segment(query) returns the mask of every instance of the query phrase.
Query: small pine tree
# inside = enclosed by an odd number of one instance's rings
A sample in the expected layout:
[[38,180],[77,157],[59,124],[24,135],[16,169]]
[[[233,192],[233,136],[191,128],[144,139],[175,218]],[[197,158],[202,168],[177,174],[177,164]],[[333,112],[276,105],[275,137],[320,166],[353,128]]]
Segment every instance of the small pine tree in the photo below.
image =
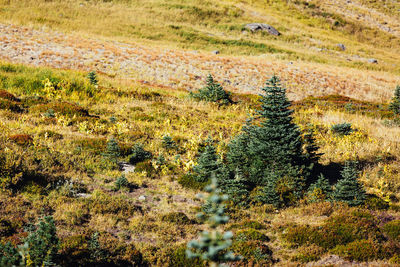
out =
[[56,233],[56,229],[54,220],[52,216],[47,216],[40,220],[37,226],[37,229],[29,234],[25,241],[25,246],[26,250],[23,251],[23,260],[25,265],[30,266],[56,266],[55,261],[57,254],[59,246],[59,240]]
[[190,92],[190,96],[194,98],[194,99],[211,102],[214,102],[226,105],[234,102],[231,99],[231,93],[224,90],[222,86],[218,83],[214,81],[212,75],[208,75],[207,78],[206,83],[206,87],[202,89],[199,89],[197,93]]
[[400,86],[398,85],[397,85],[394,93],[394,97],[393,97],[391,102],[389,106],[389,108],[392,112],[396,114],[400,114]]
[[101,262],[105,259],[105,255],[104,251],[101,247],[99,240],[99,234],[98,232],[94,232],[88,242],[88,248],[90,252],[90,256],[93,261],[97,262]]
[[121,189],[122,188],[128,188],[129,186],[129,182],[125,176],[126,175],[121,175],[123,176],[118,177],[115,182],[114,187],[115,190],[117,191]]
[[364,189],[357,179],[358,177],[358,173],[355,162],[346,162],[345,166],[341,173],[342,178],[337,183],[333,192],[333,198],[337,201],[345,202],[351,206],[357,206],[363,204],[366,198],[366,193]]
[[120,155],[120,148],[117,141],[114,137],[113,137],[108,140],[107,145],[106,151],[103,155],[108,158],[111,162],[116,163],[118,162],[118,158]]
[[88,77],[90,84],[91,84],[95,86],[99,85],[98,84],[98,81],[96,72],[95,71],[91,71],[90,73],[89,71]]
[[169,150],[171,149],[175,149],[177,148],[177,144],[176,143],[172,138],[172,137],[168,135],[164,135],[162,139],[162,146],[167,149]]
[[323,174],[320,174],[319,178],[318,179],[315,183],[311,184],[308,190],[307,194],[307,198],[309,202],[316,202],[330,200],[332,196],[332,187],[329,182],[328,179],[325,178]]
[[305,152],[305,156],[308,161],[312,164],[317,164],[320,158],[323,154],[322,153],[318,153],[319,147],[320,146],[316,145],[316,141],[314,137],[313,130],[310,128],[309,128],[304,135],[303,139],[305,148],[304,147]]
[[213,174],[215,175],[218,170],[222,167],[222,165],[219,161],[215,148],[212,143],[213,142],[208,142],[208,144],[205,148],[203,153],[200,156],[197,161],[197,165],[193,167],[194,177],[197,182],[206,182]]
[[20,266],[22,259],[22,258],[17,249],[9,242],[5,243],[7,244],[0,244],[0,266],[10,267],[13,266]]
[[229,221],[229,217],[225,215],[223,203],[230,198],[226,195],[222,195],[217,183],[217,179],[212,177],[210,185],[206,186],[205,191],[209,193],[208,197],[203,197],[207,206],[207,213],[199,213],[198,217],[206,222],[211,229],[211,231],[204,231],[200,234],[199,239],[190,241],[187,246],[186,254],[188,258],[199,258],[209,262],[210,266],[214,267],[218,266],[222,266],[221,263],[238,260],[241,258],[234,255],[229,249],[232,244],[232,239],[233,235],[232,232],[223,232],[221,226],[225,224]]
[[152,158],[152,153],[144,149],[143,144],[139,143],[137,143],[133,146],[131,155],[129,156],[129,160],[130,164],[136,164]]

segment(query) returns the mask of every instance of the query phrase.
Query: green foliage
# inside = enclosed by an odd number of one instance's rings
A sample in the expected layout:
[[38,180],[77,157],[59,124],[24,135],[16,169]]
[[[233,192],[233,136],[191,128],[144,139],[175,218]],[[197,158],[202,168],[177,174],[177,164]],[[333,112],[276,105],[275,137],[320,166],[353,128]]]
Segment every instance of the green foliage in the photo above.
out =
[[0,266],[9,267],[16,266],[20,266],[22,259],[22,258],[17,249],[9,242],[5,243],[7,244],[1,244],[0,242]]
[[123,175],[119,177],[118,177],[115,182],[114,184],[114,188],[117,192],[118,191],[122,188],[128,188],[129,186],[129,182],[125,176]]
[[203,188],[207,185],[209,181],[203,182],[198,182],[195,178],[193,174],[188,173],[188,174],[181,175],[178,179],[178,183],[184,187],[187,188],[196,189],[194,190],[199,190]]
[[333,198],[337,201],[344,202],[351,206],[355,206],[363,204],[366,198],[366,193],[362,186],[357,179],[358,177],[358,172],[356,168],[356,162],[346,162],[345,166],[341,173],[342,178],[337,183],[333,192]]
[[118,156],[119,158],[121,154],[121,150],[116,139],[113,137],[109,139],[107,143],[106,152],[102,154],[113,163],[118,163]]
[[186,257],[186,246],[181,246],[176,248],[176,247],[172,248],[170,253],[169,254],[169,265],[167,266],[186,267],[202,267],[207,266],[201,259],[197,258],[190,258]]
[[152,153],[148,151],[145,150],[142,144],[138,143],[137,143],[133,146],[131,155],[129,157],[129,162],[132,164],[136,164],[144,161],[148,159],[151,159],[152,155]]
[[96,72],[95,71],[91,71],[90,73],[89,71],[88,77],[90,84],[95,86],[98,85],[98,81]]
[[379,246],[371,240],[357,240],[352,242],[345,245],[340,245],[334,248],[331,252],[344,258],[348,260],[362,262],[373,260],[380,258]]
[[193,221],[189,219],[185,213],[181,212],[171,212],[167,214],[164,214],[161,219],[163,220],[162,221],[174,223],[180,225],[185,225],[193,223],[191,222]]
[[327,179],[322,175],[321,173],[318,179],[315,183],[311,184],[308,190],[307,195],[307,200],[310,202],[317,202],[329,200],[331,199],[332,191],[332,187]]
[[213,147],[212,142],[209,142],[207,146],[205,147],[204,151],[200,156],[197,161],[197,165],[193,167],[193,175],[196,180],[197,181],[201,183],[206,182],[207,182],[212,175],[214,175],[222,168],[222,164],[219,161],[219,159],[214,146]]
[[284,205],[293,204],[295,200],[301,197],[305,188],[307,181],[310,177],[310,172],[314,164],[310,161],[318,160],[317,147],[314,143],[310,143],[313,139],[311,135],[307,137],[310,144],[307,145],[308,151],[304,151],[303,147],[304,145],[299,128],[293,121],[293,110],[290,109],[291,104],[286,97],[286,90],[281,86],[278,78],[274,75],[262,89],[264,93],[260,99],[261,107],[257,112],[258,116],[246,123],[241,134],[234,138],[228,146],[229,150],[227,154],[228,165],[232,171],[238,171],[242,174],[245,181],[254,188],[256,186],[260,186],[265,187],[259,199],[262,203],[272,204],[278,207]]
[[305,263],[313,261],[318,261],[324,253],[325,249],[313,244],[305,246],[303,246],[298,249],[296,255],[292,257],[292,260],[302,262],[300,263]]
[[378,226],[378,221],[371,213],[360,210],[346,210],[341,213],[331,217],[322,225],[313,227],[308,225],[292,225],[287,227],[282,234],[283,239],[293,246],[300,246],[308,244],[313,244],[326,249],[332,249],[339,245],[345,245],[357,240],[369,239],[378,241],[379,240],[383,240],[384,238]]
[[393,240],[400,242],[400,220],[394,220],[387,223],[383,226],[383,230],[386,235]]
[[176,142],[172,139],[172,137],[168,135],[164,135],[162,139],[162,145],[165,149],[169,150],[178,148],[177,147],[177,146]]
[[351,123],[338,123],[340,124],[335,124],[331,126],[331,130],[332,132],[341,136],[348,135],[352,133],[353,131]]
[[270,248],[265,244],[261,241],[253,240],[249,240],[251,241],[235,241],[232,246],[232,250],[243,257],[243,261],[247,261],[250,262],[254,261],[263,266],[263,264],[267,265],[271,265],[273,261],[272,254],[273,254]]
[[239,230],[236,234],[236,240],[246,241],[253,240],[263,241],[264,242],[269,241],[269,237],[259,231],[254,229],[246,229],[244,230]]
[[100,262],[104,260],[105,258],[105,251],[103,250],[99,241],[99,234],[100,233],[96,232],[92,234],[88,242],[88,248],[90,253],[90,257],[93,261],[98,262]]
[[221,85],[214,81],[212,75],[208,75],[206,83],[206,87],[202,89],[199,89],[197,93],[190,92],[190,96],[195,99],[203,101],[214,102],[225,105],[233,102],[231,99],[231,93],[224,90]]
[[397,85],[394,93],[394,97],[393,97],[391,102],[389,106],[389,110],[396,114],[400,114],[400,86],[398,85]]
[[367,197],[365,201],[365,205],[368,209],[373,210],[387,210],[390,206],[388,202],[382,199],[375,195],[367,195]]
[[56,233],[56,229],[55,225],[54,220],[51,216],[46,216],[39,222],[35,231],[29,233],[28,237],[26,238],[24,247],[25,249],[22,254],[23,254],[23,259],[26,266],[54,266],[56,257],[58,252],[59,240]]
[[209,262],[210,262],[210,266],[220,266],[219,263],[238,260],[240,257],[235,256],[232,252],[228,250],[232,244],[232,239],[233,235],[232,232],[221,232],[220,227],[229,221],[229,217],[225,215],[223,202],[228,200],[228,195],[222,195],[217,183],[216,178],[212,178],[211,184],[205,187],[205,191],[209,193],[208,197],[203,197],[206,203],[208,203],[207,213],[199,213],[198,215],[199,219],[204,220],[212,230],[210,231],[202,231],[198,240],[193,240],[188,243],[186,253],[188,258],[200,258]]

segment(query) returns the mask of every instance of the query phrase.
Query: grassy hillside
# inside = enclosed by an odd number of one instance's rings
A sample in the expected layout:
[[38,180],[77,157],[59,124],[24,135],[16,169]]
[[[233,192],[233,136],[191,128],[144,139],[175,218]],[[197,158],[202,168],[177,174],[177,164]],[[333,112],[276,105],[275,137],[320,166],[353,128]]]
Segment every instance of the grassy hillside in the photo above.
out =
[[[279,0],[267,1],[258,0],[246,1],[227,0],[215,2],[190,0],[112,1],[84,1],[70,0],[66,1],[24,0],[11,1],[3,0],[0,3],[0,22],[31,26],[81,34],[128,42],[138,42],[161,46],[210,51],[218,49],[224,54],[251,55],[274,54],[278,59],[297,60],[366,69],[372,69],[398,73],[398,66],[400,50],[398,9],[400,5],[392,1],[382,4],[371,1],[352,1],[351,7],[346,1],[283,1]],[[277,28],[283,34],[277,37],[264,33],[253,33],[244,30],[244,25],[253,22],[267,23]],[[338,47],[339,42],[345,44],[347,50],[341,51]],[[378,59],[379,64],[367,63],[370,58]],[[344,7],[343,11],[334,7]],[[392,31],[384,30],[390,26]]]
[[[64,266],[80,264],[113,264],[117,266],[126,266],[133,263],[163,266],[202,266],[184,259],[184,245],[204,227],[197,222],[195,215],[201,205],[195,198],[196,190],[182,187],[182,178],[196,163],[199,149],[207,136],[213,136],[218,151],[223,157],[227,150],[226,145],[239,131],[248,116],[258,106],[257,97],[246,95],[233,95],[234,104],[226,106],[196,101],[188,97],[187,92],[160,88],[101,76],[98,88],[90,83],[84,72],[62,71],[0,63],[0,90],[1,163],[1,241],[20,245],[26,234],[26,226],[36,222],[42,215],[53,215],[61,242],[57,261]],[[359,160],[362,172],[360,179],[370,195],[365,207],[351,208],[343,204],[301,202],[295,207],[285,209],[278,212],[272,207],[255,203],[246,208],[229,206],[230,224],[225,228],[232,229],[237,237],[234,242],[234,252],[244,256],[243,265],[254,263],[262,265],[274,262],[280,265],[316,261],[325,255],[336,254],[348,260],[388,262],[396,261],[397,237],[392,237],[386,222],[396,223],[400,217],[398,200],[400,181],[398,177],[400,156],[398,119],[389,111],[386,104],[362,102],[338,96],[310,98],[294,103],[296,123],[302,128],[312,124],[316,134],[316,142],[320,146],[322,170],[330,180],[337,180],[344,160]],[[134,172],[123,172],[115,162],[126,162],[132,157],[133,149],[137,143],[144,144],[144,149],[152,153],[152,159],[137,164]],[[354,130],[350,135],[342,136],[335,134],[331,125],[344,122],[350,122]],[[103,257],[92,258],[93,249],[90,245],[95,232],[99,233],[99,241]],[[114,162],[108,155],[111,135],[118,142],[119,154]],[[116,181],[124,174],[129,183],[119,189]],[[163,140],[166,135],[172,137],[174,145],[168,147]],[[311,237],[312,232],[323,234],[327,239]],[[350,253],[353,246],[364,248]],[[336,228],[348,230],[334,234]]]

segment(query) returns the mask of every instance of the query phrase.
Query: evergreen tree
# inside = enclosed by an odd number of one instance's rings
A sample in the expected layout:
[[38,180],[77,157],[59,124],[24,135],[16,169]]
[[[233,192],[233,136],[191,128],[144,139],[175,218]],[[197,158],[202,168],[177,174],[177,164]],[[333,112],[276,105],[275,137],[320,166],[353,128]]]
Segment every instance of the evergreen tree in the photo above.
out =
[[136,164],[152,158],[152,153],[144,149],[143,144],[139,143],[137,143],[133,146],[131,155],[129,157],[129,162],[132,164]]
[[332,187],[329,182],[328,179],[325,178],[323,174],[320,174],[320,175],[317,181],[310,186],[307,193],[307,198],[309,202],[317,202],[321,201],[330,200],[332,196]]
[[104,251],[101,247],[101,245],[99,241],[99,234],[98,232],[94,232],[88,242],[88,248],[90,252],[90,256],[92,260],[97,262],[101,262],[105,259],[105,255]]
[[16,266],[20,266],[22,258],[17,249],[9,242],[8,242],[4,245],[0,243],[0,266],[9,267]]
[[199,157],[197,161],[197,165],[193,167],[194,177],[197,182],[204,182],[208,181],[209,177],[216,174],[221,168],[222,166],[221,162],[220,162],[214,146],[213,147],[212,140],[207,144],[207,145],[204,150],[204,151]]
[[304,143],[305,156],[313,168],[315,164],[317,164],[320,158],[323,154],[322,153],[318,153],[319,148],[317,144],[316,146],[316,141],[313,134],[313,130],[309,127],[303,137]]
[[217,178],[212,178],[210,185],[206,186],[205,191],[210,194],[206,197],[203,197],[206,203],[208,203],[207,213],[199,213],[198,217],[206,222],[211,230],[212,231],[203,231],[197,240],[193,240],[188,243],[186,252],[187,258],[199,258],[209,262],[211,267],[222,266],[220,264],[225,262],[238,260],[241,258],[234,255],[229,249],[232,244],[232,239],[233,235],[232,232],[223,232],[221,226],[225,224],[229,221],[229,217],[225,215],[224,207],[223,203],[229,199],[227,195],[222,195],[217,182]]
[[[256,117],[246,123],[241,134],[236,137],[228,146],[229,150],[227,156],[228,163],[231,170],[239,169],[246,179],[253,187],[258,186],[268,186],[272,191],[273,184],[277,185],[276,190],[282,201],[287,202],[289,196],[293,196],[297,199],[301,197],[306,185],[310,178],[313,161],[318,160],[317,155],[308,153],[315,153],[317,149],[315,143],[305,148],[310,151],[303,151],[304,144],[299,127],[294,123],[292,118],[293,110],[290,109],[290,103],[286,96],[286,90],[281,86],[278,78],[274,75],[262,89],[264,93],[260,98],[261,106]],[[293,192],[286,192],[289,188]],[[282,180],[270,182],[275,179]]]
[[56,233],[56,229],[53,217],[49,216],[45,216],[37,225],[37,229],[29,234],[25,241],[25,248],[23,251],[23,260],[27,266],[55,266],[55,259],[57,255],[59,244],[59,240]]
[[98,81],[96,72],[95,71],[91,71],[90,73],[89,71],[88,77],[90,84],[91,84],[95,86],[99,85],[98,84]]
[[118,158],[120,155],[120,148],[117,141],[114,137],[113,137],[108,140],[107,145],[106,151],[103,155],[108,158],[111,162],[116,163],[118,162]]
[[400,114],[400,86],[398,85],[397,85],[394,93],[394,97],[393,97],[391,102],[388,108],[396,114]]
[[228,104],[232,103],[231,97],[231,93],[224,90],[222,86],[216,82],[214,80],[212,76],[213,75],[208,75],[206,83],[206,87],[198,90],[198,93],[194,93],[190,92],[190,96],[198,100],[201,100],[211,102],[216,102],[222,104]]
[[346,162],[345,166],[341,173],[342,179],[338,181],[333,192],[333,198],[337,201],[345,202],[351,206],[355,206],[363,204],[366,198],[366,193],[364,189],[357,179],[358,177],[358,172],[356,168],[356,162]]

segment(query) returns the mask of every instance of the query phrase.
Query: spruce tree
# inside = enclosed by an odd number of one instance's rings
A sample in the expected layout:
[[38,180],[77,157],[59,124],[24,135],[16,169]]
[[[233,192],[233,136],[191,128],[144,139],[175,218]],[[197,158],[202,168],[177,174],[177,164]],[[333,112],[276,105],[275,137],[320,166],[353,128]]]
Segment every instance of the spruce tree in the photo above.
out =
[[[267,186],[271,189],[273,184],[275,184],[269,180],[280,179],[274,183],[278,186],[275,190],[283,190],[277,193],[280,197],[282,201],[290,195],[298,199],[301,197],[306,185],[310,178],[313,161],[317,160],[317,154],[313,155],[308,155],[309,152],[315,153],[317,147],[308,147],[309,151],[304,151],[304,144],[299,127],[293,121],[291,105],[286,96],[286,89],[282,87],[278,78],[274,75],[262,89],[264,93],[261,95],[260,104],[260,109],[257,110],[257,116],[248,121],[244,127],[242,133],[235,138],[228,146],[229,150],[227,156],[228,164],[231,170],[239,169],[246,179],[253,187],[258,186]],[[286,192],[287,188],[293,192]]]
[[197,161],[197,165],[193,167],[194,177],[197,182],[204,182],[208,181],[209,177],[216,174],[220,169],[222,165],[216,152],[214,145],[212,143],[212,139],[206,146],[203,153],[200,155]]
[[400,86],[398,85],[397,85],[394,93],[394,97],[393,97],[391,102],[388,108],[396,114],[400,114]]
[[116,163],[118,162],[118,158],[120,155],[120,148],[117,141],[114,137],[113,137],[108,140],[107,145],[106,151],[103,155],[108,158],[111,162]]
[[329,182],[328,179],[325,178],[323,174],[320,174],[319,178],[318,179],[315,183],[311,184],[308,190],[307,195],[307,200],[310,202],[317,202],[321,201],[330,200],[332,196],[332,187]]
[[98,84],[98,81],[96,72],[95,71],[91,71],[90,73],[89,71],[88,77],[90,84],[91,84],[95,86],[99,85]]
[[38,224],[36,230],[30,233],[26,239],[23,252],[23,260],[27,266],[55,266],[55,260],[57,255],[59,244],[59,240],[56,233],[56,229],[54,219],[50,216],[45,216]]
[[13,266],[20,266],[22,258],[17,249],[9,242],[5,243],[4,245],[0,243],[0,266],[10,267]]
[[344,202],[351,206],[357,206],[363,204],[366,198],[366,193],[364,189],[357,179],[358,177],[358,172],[356,166],[356,162],[346,162],[345,166],[341,173],[342,179],[339,180],[336,185],[333,194],[333,198],[337,201]]
[[199,89],[197,93],[190,93],[190,96],[198,100],[201,100],[211,102],[216,102],[222,104],[229,104],[233,102],[231,99],[231,93],[224,90],[222,86],[218,83],[214,81],[212,75],[208,75],[206,82],[206,87],[202,89]]
[[210,266],[214,267],[223,265],[220,264],[230,261],[240,260],[240,256],[235,256],[229,249],[232,244],[232,239],[233,235],[232,232],[223,232],[222,227],[220,227],[229,221],[229,217],[225,215],[224,206],[224,202],[230,198],[226,195],[221,194],[221,191],[218,186],[217,180],[215,177],[211,179],[211,184],[205,187],[205,191],[210,194],[206,197],[202,196],[207,204],[207,212],[198,214],[199,219],[205,221],[210,229],[210,231],[203,231],[197,240],[193,240],[188,243],[187,246],[186,254],[188,258],[199,258],[208,262]]

